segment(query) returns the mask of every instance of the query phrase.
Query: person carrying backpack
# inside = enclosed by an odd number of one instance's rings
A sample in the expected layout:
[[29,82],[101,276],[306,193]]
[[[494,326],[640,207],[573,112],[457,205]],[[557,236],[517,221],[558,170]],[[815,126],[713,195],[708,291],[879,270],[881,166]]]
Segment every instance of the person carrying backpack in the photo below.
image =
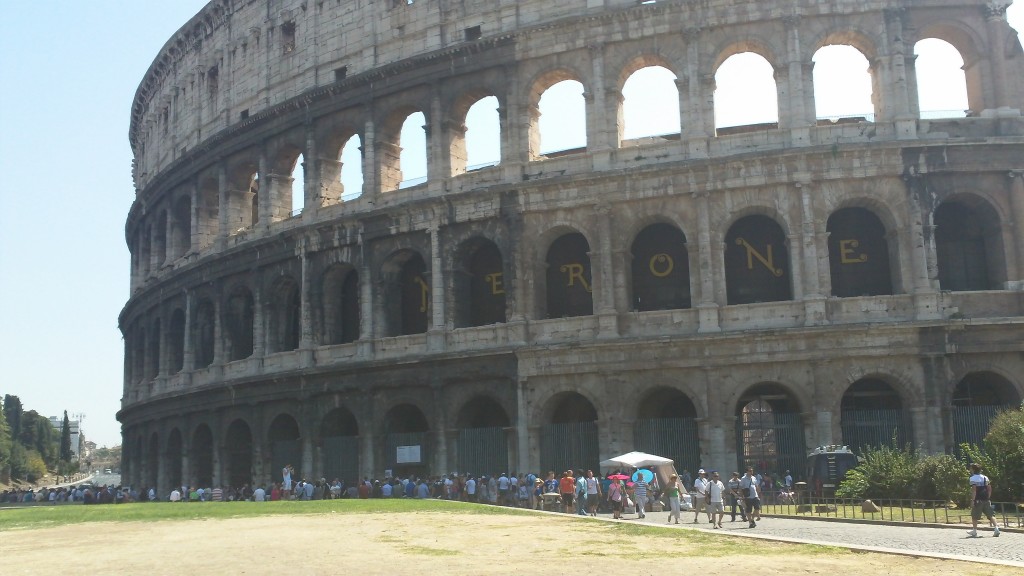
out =
[[977,524],[983,514],[987,517],[993,529],[993,536],[997,538],[1000,534],[1000,530],[995,520],[993,508],[991,503],[992,485],[988,477],[981,473],[983,468],[977,463],[971,465],[972,474],[970,478],[972,509],[971,508],[972,530],[968,532],[970,538],[977,537]]

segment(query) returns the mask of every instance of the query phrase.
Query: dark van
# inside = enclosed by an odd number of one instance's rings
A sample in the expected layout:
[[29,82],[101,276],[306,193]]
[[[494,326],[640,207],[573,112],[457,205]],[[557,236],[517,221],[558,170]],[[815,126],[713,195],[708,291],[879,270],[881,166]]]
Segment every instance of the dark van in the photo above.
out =
[[818,447],[811,451],[807,458],[807,483],[812,495],[820,497],[833,497],[837,487],[849,470],[857,466],[859,462],[858,457],[846,446],[831,445]]

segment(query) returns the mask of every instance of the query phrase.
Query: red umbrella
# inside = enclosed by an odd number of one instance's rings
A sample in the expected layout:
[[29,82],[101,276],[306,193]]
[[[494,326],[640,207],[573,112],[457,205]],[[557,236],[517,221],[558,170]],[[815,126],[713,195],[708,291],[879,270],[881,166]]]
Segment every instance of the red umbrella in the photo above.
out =
[[614,475],[609,475],[607,478],[611,480],[627,480],[630,478],[628,475],[620,474],[612,474]]

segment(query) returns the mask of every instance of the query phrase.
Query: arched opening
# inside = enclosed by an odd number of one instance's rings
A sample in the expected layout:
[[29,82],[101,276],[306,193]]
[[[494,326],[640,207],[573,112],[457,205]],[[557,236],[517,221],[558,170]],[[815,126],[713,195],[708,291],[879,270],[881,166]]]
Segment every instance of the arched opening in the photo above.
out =
[[504,281],[505,277],[501,252],[493,242],[484,238],[475,238],[460,246],[460,268],[454,275],[454,318],[456,327],[480,326],[506,322],[506,293]]
[[180,486],[188,480],[182,477],[183,451],[182,437],[179,429],[175,428],[171,430],[168,438],[166,454],[167,476],[171,486]]
[[340,177],[342,189],[340,198],[343,202],[353,200],[362,195],[364,181],[361,137],[357,134],[353,134],[344,145],[341,151],[339,159],[341,164]]
[[167,263],[167,212],[162,210],[157,214],[154,226],[154,236],[152,242],[152,249],[156,258],[156,269],[157,271]]
[[227,357],[230,362],[247,358],[253,354],[254,330],[253,296],[245,286],[239,286],[231,293],[225,304],[225,318]]
[[195,315],[195,324],[193,334],[193,345],[195,349],[194,360],[196,368],[205,368],[213,364],[215,349],[215,310],[212,302],[204,298],[197,304]]
[[[159,471],[160,443],[157,433],[153,433],[150,437],[148,445],[148,450],[146,454],[146,472],[145,485],[158,487]],[[161,491],[166,490],[168,487],[159,486],[156,490]]]
[[577,392],[561,392],[548,400],[546,424],[541,426],[541,447],[540,462],[542,470],[560,471],[570,469],[599,469],[599,447],[597,421],[597,411],[591,402]]
[[162,337],[161,322],[159,317],[152,322],[149,333],[148,344],[145,358],[146,364],[146,379],[151,380],[155,379],[159,373],[161,362],[161,341]]
[[389,305],[387,311],[389,324],[394,329],[389,331],[389,335],[399,335],[418,334],[426,332],[431,309],[430,284],[424,260],[420,254],[410,251],[404,251],[394,257],[387,269],[398,269],[385,274],[387,303],[399,302],[399,306]]
[[988,205],[968,198],[944,202],[936,209],[933,216],[939,281],[942,290],[958,291],[999,290],[1006,276],[999,219]]
[[685,394],[677,389],[666,387],[659,387],[649,392],[643,399],[638,406],[634,431],[634,443],[637,450],[670,458],[674,460],[677,470],[695,470],[701,467],[697,421],[697,411],[691,399]]
[[398,190],[409,188],[427,181],[427,120],[422,112],[416,112],[406,117],[406,121],[401,123],[401,134],[398,149]]
[[360,302],[358,273],[348,264],[334,264],[324,273],[322,281],[322,329],[321,342],[326,345],[332,345],[353,342],[359,338],[360,324]]
[[631,247],[632,261],[632,298],[634,310],[642,311],[691,308],[689,260],[685,235],[676,227],[668,224],[660,223],[646,227],[636,236]]
[[175,260],[182,257],[189,251],[191,243],[191,198],[188,196],[182,196],[176,202],[171,213],[171,259]]
[[[281,413],[277,415],[271,422],[267,435],[271,452],[271,476],[276,481],[281,470],[287,465],[291,464],[300,477],[311,472],[304,468],[302,462],[302,450],[299,427],[296,421],[291,415]],[[292,478],[296,481],[301,478]]]
[[964,60],[958,49],[948,42],[937,38],[926,38],[917,42],[914,47],[914,67],[921,119],[942,118],[957,118],[966,116],[970,107],[968,98],[967,81],[964,69]]
[[868,296],[893,294],[888,244],[884,226],[875,214],[867,209],[854,207],[838,210],[829,217],[827,226],[832,295],[840,297]]
[[228,234],[236,234],[252,227],[259,221],[259,198],[260,178],[256,166],[251,163],[245,163],[233,171],[229,179],[227,195]]
[[241,420],[234,420],[230,425],[226,433],[225,449],[227,460],[226,480],[228,486],[239,488],[251,482],[253,477],[253,454],[252,435],[249,425]]
[[750,465],[759,473],[770,473],[775,477],[786,470],[797,471],[803,470],[806,457],[806,446],[799,404],[789,391],[779,384],[763,383],[752,387],[741,396],[736,408],[736,434],[738,462],[738,470],[744,470]]
[[211,429],[205,424],[200,424],[194,432],[192,438],[190,463],[194,479],[198,485],[210,487],[214,485],[213,472],[214,467],[213,454],[213,439]]
[[289,208],[291,216],[296,216],[301,214],[304,208],[305,200],[305,181],[306,183],[305,171],[306,165],[304,155],[300,154],[295,162],[291,175],[292,180],[289,192],[290,197],[285,205]]
[[427,419],[419,408],[411,404],[400,404],[390,409],[385,416],[385,444],[387,452],[384,460],[397,476],[404,477],[408,474],[428,475],[430,458],[432,454]]
[[681,130],[679,93],[676,84],[676,75],[665,67],[659,66],[647,66],[632,73],[623,85],[622,92],[622,138],[627,140],[648,137],[672,135],[679,134]]
[[[498,99],[494,96],[487,96],[476,101],[467,111],[464,124],[465,128],[464,139],[453,138],[452,147],[452,166],[454,174],[461,173],[459,164],[467,172],[498,165],[501,157],[501,125]],[[458,150],[461,143],[462,151]]]
[[951,399],[951,406],[954,447],[958,451],[963,443],[980,445],[988,432],[992,418],[1000,412],[1018,407],[1021,403],[1021,397],[1014,385],[1004,377],[994,372],[983,371],[970,373],[960,380],[953,392]]
[[292,351],[298,348],[300,341],[301,311],[301,296],[298,284],[291,276],[284,276],[277,280],[271,291],[271,298],[268,321],[268,352]]
[[899,449],[913,442],[912,427],[909,413],[904,408],[899,394],[887,383],[875,378],[865,378],[852,383],[841,399],[841,424],[843,443],[849,446],[851,450],[858,453],[869,447],[888,446]]
[[179,308],[172,312],[169,329],[169,368],[171,373],[178,373],[183,369],[184,365],[185,337],[185,314],[183,310]]
[[731,226],[725,238],[725,265],[728,305],[792,300],[792,294],[786,237],[780,225],[769,217],[758,215],[752,215],[740,219]]
[[587,143],[586,120],[586,107],[583,84],[575,80],[562,80],[544,90],[537,103],[538,116],[537,121],[538,150],[540,158],[549,158],[586,151]]
[[332,410],[325,415],[321,425],[322,452],[324,477],[328,479],[342,479],[346,485],[350,485],[359,479],[359,431],[356,419],[352,412],[347,408],[341,407]]
[[492,398],[484,396],[477,396],[469,401],[460,409],[456,418],[456,425],[459,431],[458,442],[456,447],[458,467],[458,471],[472,473],[476,475],[498,473],[509,470],[508,445],[510,419],[500,404]]
[[840,121],[874,121],[876,109],[873,92],[873,81],[869,62],[862,52],[853,46],[832,44],[824,46],[817,50],[812,59],[814,63],[813,76],[816,118],[821,123],[832,123]]
[[556,318],[593,315],[593,308],[591,265],[589,255],[589,243],[581,233],[568,233],[556,239],[549,248],[547,254],[546,288],[547,318]]
[[743,52],[729,57],[719,66],[715,73],[714,109],[716,132],[719,136],[759,129],[768,129],[777,128],[779,119],[777,88],[772,65],[762,55],[752,52]]

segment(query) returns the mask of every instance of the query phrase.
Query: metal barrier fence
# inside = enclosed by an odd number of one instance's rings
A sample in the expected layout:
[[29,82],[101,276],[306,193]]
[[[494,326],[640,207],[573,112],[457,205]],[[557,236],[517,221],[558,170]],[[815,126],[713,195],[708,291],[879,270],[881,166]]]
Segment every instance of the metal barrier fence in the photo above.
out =
[[[864,500],[832,498],[801,498],[801,494],[788,499],[779,495],[771,495],[762,500],[762,513],[777,516],[817,517],[864,520],[911,522],[965,525],[971,524],[971,508],[959,508],[942,501],[905,499],[873,500],[874,508],[867,506]],[[1001,527],[1024,528],[1024,509],[1015,503],[1005,502],[993,502],[996,520]],[[987,526],[987,519],[983,516],[979,524]]]

